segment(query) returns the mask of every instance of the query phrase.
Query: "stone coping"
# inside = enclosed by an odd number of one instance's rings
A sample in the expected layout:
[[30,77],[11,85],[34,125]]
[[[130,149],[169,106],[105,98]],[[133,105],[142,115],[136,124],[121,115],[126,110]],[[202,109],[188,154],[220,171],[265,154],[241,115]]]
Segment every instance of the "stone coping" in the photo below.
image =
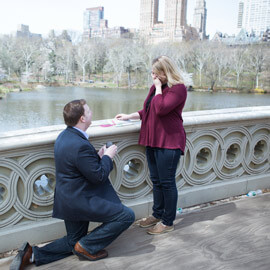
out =
[[[236,124],[240,121],[258,121],[266,118],[270,118],[270,106],[258,106],[252,107],[231,108],[211,110],[195,111],[184,112],[183,115],[184,125],[187,130],[196,126],[204,126],[208,127],[213,125],[220,124],[226,125],[226,123],[231,125],[234,123]],[[27,129],[0,133],[0,152],[25,147],[50,144],[54,142],[59,134],[66,126],[64,125],[56,125],[52,126],[48,126],[37,128]],[[121,126],[114,125],[107,127],[99,126],[107,120],[110,121],[111,119],[93,121],[92,125],[87,131],[91,138],[98,137],[118,135],[126,133],[137,133],[140,129],[140,121],[130,121],[130,124]]]

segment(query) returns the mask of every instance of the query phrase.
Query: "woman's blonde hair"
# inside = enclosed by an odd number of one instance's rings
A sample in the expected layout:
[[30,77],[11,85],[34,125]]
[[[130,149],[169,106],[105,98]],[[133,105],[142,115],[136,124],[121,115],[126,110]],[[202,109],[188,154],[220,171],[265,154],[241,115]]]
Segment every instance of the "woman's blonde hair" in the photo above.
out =
[[167,83],[169,87],[173,87],[171,86],[178,84],[183,84],[184,82],[183,78],[181,75],[179,70],[177,66],[169,57],[165,56],[161,56],[153,60],[152,65],[152,69],[154,73],[159,74],[162,72],[164,72],[164,73],[167,78]]

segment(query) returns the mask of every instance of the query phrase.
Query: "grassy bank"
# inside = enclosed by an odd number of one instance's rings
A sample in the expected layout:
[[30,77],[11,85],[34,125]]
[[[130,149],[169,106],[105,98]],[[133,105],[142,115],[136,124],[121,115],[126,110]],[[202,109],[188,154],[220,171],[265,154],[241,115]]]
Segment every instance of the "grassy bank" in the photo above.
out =
[[0,86],[0,98],[1,98],[5,97],[7,93],[14,92],[29,91],[33,89],[34,88],[30,85],[26,85],[10,82],[6,83],[1,83]]
[[[0,83],[0,99],[5,97],[7,93],[14,92],[29,91],[44,87],[74,87],[74,86],[90,88],[118,88],[118,87],[117,84],[108,80],[106,81],[100,81],[96,80],[96,81],[90,83],[88,82],[76,81],[68,83],[58,81],[50,83],[32,83],[24,84],[16,82],[4,82]],[[213,91],[207,87],[200,87],[196,85],[188,90],[200,92],[211,92],[240,93],[253,93],[266,94],[270,94],[270,90],[240,88],[240,89],[228,87],[215,87]],[[145,85],[135,84],[131,86],[134,90],[138,89],[145,89],[149,87]],[[128,85],[120,84],[119,88],[128,88]]]

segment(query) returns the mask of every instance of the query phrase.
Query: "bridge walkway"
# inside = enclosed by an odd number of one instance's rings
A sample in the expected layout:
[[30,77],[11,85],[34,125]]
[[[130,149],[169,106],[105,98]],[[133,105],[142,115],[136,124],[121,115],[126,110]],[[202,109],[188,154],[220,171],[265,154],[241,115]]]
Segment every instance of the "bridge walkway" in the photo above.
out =
[[[173,232],[156,236],[146,234],[146,230],[139,227],[136,223],[107,248],[109,254],[108,258],[95,262],[81,261],[75,256],[71,256],[65,259],[46,265],[40,266],[37,268],[33,265],[29,266],[26,270],[36,270],[63,269],[68,270],[79,269],[84,270],[88,269],[103,270],[119,270],[123,269],[128,270],[175,270],[212,270],[243,269],[270,270],[270,193],[266,193],[252,198],[247,197],[236,200],[227,201],[218,203],[209,207],[199,208],[195,208],[179,216],[175,223],[175,229]],[[9,265],[12,258],[0,260],[0,270],[5,269],[9,269]]]

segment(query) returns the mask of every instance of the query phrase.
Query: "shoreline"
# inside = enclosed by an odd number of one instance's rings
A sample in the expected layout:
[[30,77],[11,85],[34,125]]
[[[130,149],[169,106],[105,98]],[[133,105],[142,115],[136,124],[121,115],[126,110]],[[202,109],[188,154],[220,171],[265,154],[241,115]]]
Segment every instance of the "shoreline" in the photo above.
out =
[[[93,87],[100,88],[111,88],[128,89],[128,86],[123,86],[117,87],[117,85],[113,83],[107,82],[98,82],[90,83],[86,82],[62,83],[58,83],[60,82],[46,84],[40,83],[31,83],[27,84],[17,83],[5,82],[7,83],[0,83],[0,99],[5,98],[7,93],[14,92],[31,91],[41,89],[48,87],[76,87],[95,88]],[[235,93],[239,94],[243,93],[258,94],[270,94],[270,90],[264,90],[259,88],[257,89],[240,89],[224,87],[219,87],[212,90],[208,88],[194,86],[188,88],[188,92],[198,92],[221,93]],[[134,90],[148,89],[148,86],[144,86],[134,87],[134,86],[129,89]]]

